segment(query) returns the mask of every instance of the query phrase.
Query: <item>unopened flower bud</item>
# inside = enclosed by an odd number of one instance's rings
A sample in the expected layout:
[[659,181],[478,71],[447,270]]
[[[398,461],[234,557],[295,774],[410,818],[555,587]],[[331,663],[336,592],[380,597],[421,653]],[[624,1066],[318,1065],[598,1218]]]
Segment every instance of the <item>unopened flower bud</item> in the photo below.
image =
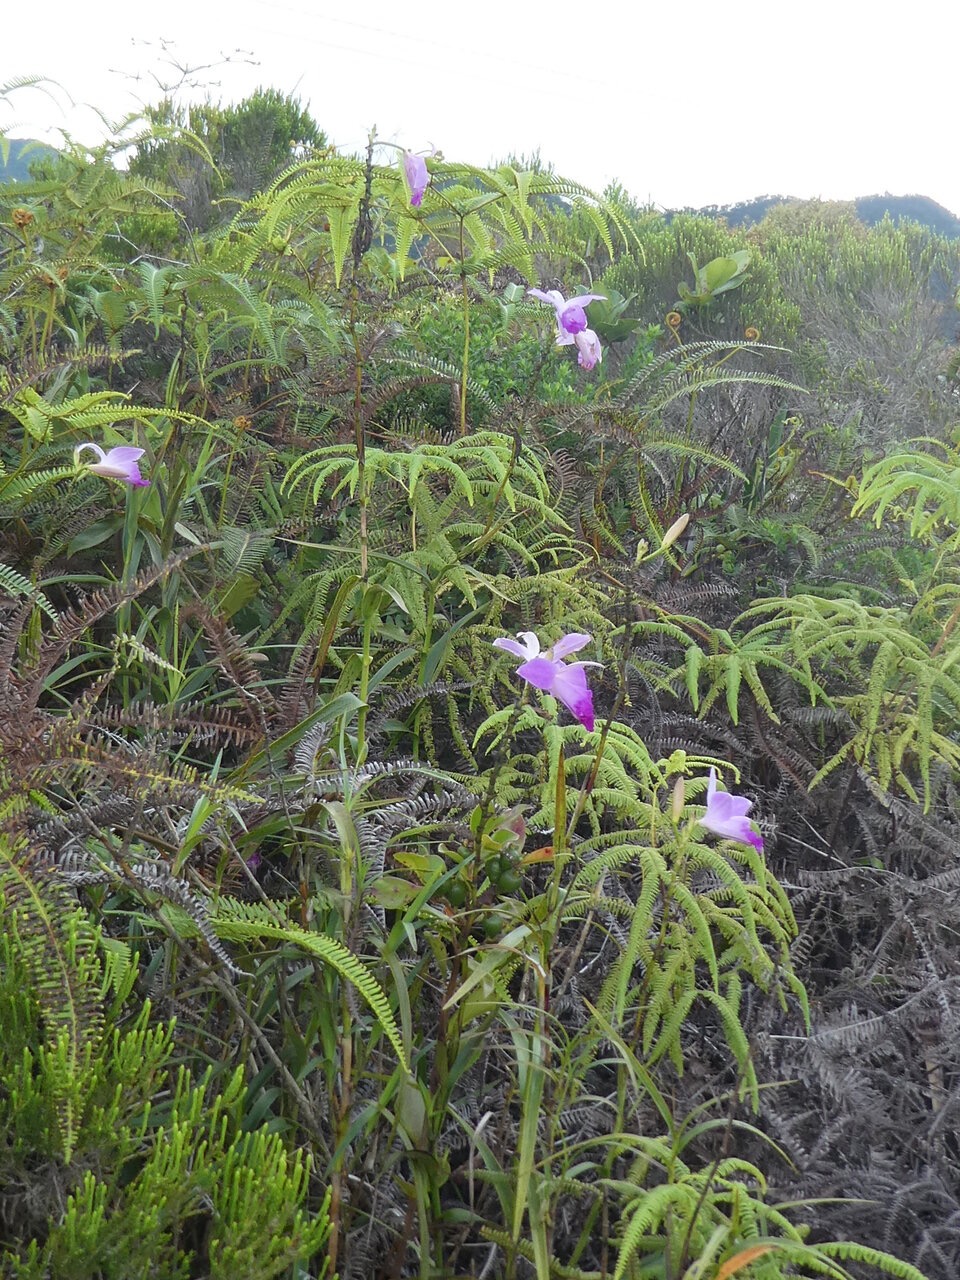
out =
[[683,533],[688,525],[690,518],[689,513],[684,513],[676,519],[666,532],[660,546],[660,551],[664,551],[674,544]]
[[685,780],[682,775],[677,778],[673,790],[671,804],[671,816],[674,823],[679,825],[683,812],[685,804]]

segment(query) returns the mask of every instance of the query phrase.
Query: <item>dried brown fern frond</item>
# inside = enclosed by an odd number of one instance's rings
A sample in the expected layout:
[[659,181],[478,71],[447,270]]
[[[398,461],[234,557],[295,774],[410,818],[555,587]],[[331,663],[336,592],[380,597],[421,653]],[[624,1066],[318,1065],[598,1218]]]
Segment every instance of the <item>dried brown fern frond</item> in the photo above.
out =
[[195,703],[179,703],[175,707],[158,705],[150,702],[139,702],[134,706],[109,705],[90,713],[87,722],[91,729],[115,730],[135,728],[152,735],[163,735],[166,741],[178,745],[188,741],[199,744],[214,743],[231,746],[249,745],[260,740],[262,736],[261,730],[248,724],[238,723],[236,710],[228,707]]
[[[215,778],[183,756],[183,744],[189,741],[198,755],[249,746],[263,739],[264,705],[250,689],[260,681],[238,638],[207,611],[199,610],[241,708],[221,704],[158,706],[148,700],[119,705],[112,689],[121,672],[120,644],[90,646],[89,629],[176,570],[187,557],[175,556],[129,585],[92,592],[39,636],[32,626],[32,600],[20,601],[8,612],[0,632],[0,845],[17,851],[17,865],[73,893],[84,885],[104,884],[129,890],[152,907],[166,901],[189,916],[210,954],[228,970],[234,967],[209,921],[202,879],[202,841],[193,840],[191,862],[176,866],[184,831],[204,808],[219,812],[221,829],[244,829],[245,815],[262,812],[262,798]],[[55,673],[64,667],[71,673],[68,685],[58,686]]]
[[[362,411],[363,420],[368,423],[373,422],[378,414],[393,401],[405,394],[429,386],[441,386],[456,387],[456,382],[451,382],[450,377],[440,372],[428,371],[404,377],[392,378],[370,390],[365,396]],[[435,443],[441,442],[438,431],[418,418],[406,424],[406,429],[395,424],[386,430],[391,440],[395,434],[400,438],[413,436],[418,431],[417,439]]]
[[22,391],[66,371],[83,369],[92,370],[107,365],[116,365],[141,353],[136,349],[116,351],[100,346],[75,347],[55,354],[48,352],[41,357],[26,357],[17,364],[8,364],[0,377],[0,406],[11,404]]
[[231,689],[243,706],[252,726],[261,727],[276,715],[276,701],[264,682],[261,672],[256,664],[257,657],[227,623],[201,601],[193,600],[184,609],[185,616],[197,619],[211,642],[220,669],[229,681]]

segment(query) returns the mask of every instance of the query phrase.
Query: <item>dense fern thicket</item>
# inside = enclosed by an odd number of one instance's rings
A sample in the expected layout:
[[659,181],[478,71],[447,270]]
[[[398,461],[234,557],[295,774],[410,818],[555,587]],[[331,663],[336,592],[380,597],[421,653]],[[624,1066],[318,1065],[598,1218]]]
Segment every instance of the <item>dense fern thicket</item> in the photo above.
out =
[[40,159],[29,179],[0,189],[0,885],[7,923],[0,950],[0,1270],[17,1277],[502,1277],[571,1280],[785,1280],[796,1275],[951,1280],[960,1271],[958,789],[960,781],[960,467],[954,306],[960,247],[909,224],[865,226],[850,208],[775,208],[751,230],[688,215],[667,220],[534,167],[481,170],[436,156],[340,155],[296,103],[265,90],[244,109],[156,110],[127,171],[113,163],[130,140]]

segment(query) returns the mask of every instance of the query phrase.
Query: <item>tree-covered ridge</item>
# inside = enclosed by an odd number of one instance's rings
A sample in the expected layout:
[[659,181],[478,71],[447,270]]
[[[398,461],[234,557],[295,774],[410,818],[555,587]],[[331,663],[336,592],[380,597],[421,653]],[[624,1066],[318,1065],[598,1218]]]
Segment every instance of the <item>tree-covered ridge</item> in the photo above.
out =
[[53,158],[54,150],[34,140],[24,139],[4,139],[3,147],[0,151],[0,182],[29,181],[31,165],[40,160]]
[[821,205],[826,213],[834,206],[852,205],[858,218],[870,227],[888,218],[896,222],[903,220],[915,222],[935,234],[955,238],[960,237],[960,218],[931,198],[918,194],[895,196],[888,193],[857,197],[851,201],[805,201],[782,195],[768,195],[725,205],[708,205],[698,209],[686,208],[684,212],[712,218],[722,218],[730,227],[742,227],[756,225],[772,210],[784,205],[800,209]]
[[[94,153],[72,148],[0,193],[0,586],[0,881],[8,922],[0,964],[0,1106],[8,1139],[0,1188],[0,1253],[11,1276],[551,1277],[709,1280],[885,1275],[948,1280],[958,1269],[956,909],[957,658],[956,353],[945,333],[960,272],[957,244],[914,225],[774,210],[749,232],[690,215],[666,219],[533,166],[481,169],[426,152],[342,156],[290,100],[265,91],[252,109],[158,110],[127,173],[114,165],[123,138]],[[270,119],[261,163],[225,122]]]

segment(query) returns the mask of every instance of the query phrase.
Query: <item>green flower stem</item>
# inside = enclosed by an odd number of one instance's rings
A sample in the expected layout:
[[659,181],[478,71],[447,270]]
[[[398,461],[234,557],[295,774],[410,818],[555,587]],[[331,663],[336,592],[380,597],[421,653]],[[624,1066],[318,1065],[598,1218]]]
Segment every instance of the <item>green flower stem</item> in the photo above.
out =
[[48,301],[40,345],[41,352],[46,352],[51,335],[55,311],[55,300],[58,288],[51,278],[48,289]]
[[467,429],[466,417],[470,335],[470,312],[466,270],[465,263],[464,220],[461,216],[459,226],[459,239],[461,290],[463,309],[464,331],[459,411],[460,415],[460,435],[465,436]]
[[358,694],[361,704],[357,716],[357,762],[362,763],[366,755],[365,726],[368,709],[367,705],[372,661],[372,635],[374,623],[379,621],[379,610],[371,608],[364,620],[362,640],[361,667]]

